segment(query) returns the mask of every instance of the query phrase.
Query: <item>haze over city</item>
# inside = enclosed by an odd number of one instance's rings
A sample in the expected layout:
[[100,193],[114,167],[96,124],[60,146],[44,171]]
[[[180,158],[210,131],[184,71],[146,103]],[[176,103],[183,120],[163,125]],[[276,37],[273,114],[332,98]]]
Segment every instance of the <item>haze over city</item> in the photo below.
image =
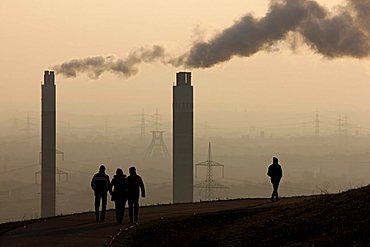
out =
[[[286,172],[282,184],[282,196],[336,192],[369,183],[370,161],[370,103],[368,95],[370,91],[369,29],[360,48],[341,50],[342,46],[321,48],[305,40],[308,28],[299,26],[282,34],[268,36],[249,50],[234,48],[226,54],[211,56],[226,44],[236,44],[222,37],[229,28],[254,21],[244,16],[260,18],[273,12],[271,6],[280,1],[229,1],[227,5],[222,1],[129,1],[68,1],[59,2],[22,0],[18,1],[3,0],[0,4],[0,15],[4,21],[0,22],[0,83],[1,87],[0,108],[0,222],[40,217],[40,144],[41,96],[40,89],[44,70],[55,70],[57,90],[57,167],[61,170],[57,185],[57,213],[81,212],[93,209],[90,181],[100,164],[106,164],[108,174],[112,175],[117,167],[122,167],[126,173],[129,166],[135,165],[147,184],[149,192],[142,204],[171,203],[172,166],[171,157],[145,157],[154,130],[164,131],[164,142],[172,155],[172,89],[178,71],[191,71],[194,90],[194,164],[207,159],[208,143],[212,142],[212,152],[214,160],[224,165],[224,178],[220,169],[214,168],[215,178],[228,189],[215,193],[215,198],[263,197],[270,193],[266,169],[273,156],[278,156]],[[347,6],[348,1],[318,0],[320,10],[330,15],[346,16],[342,6]],[[199,167],[195,183],[201,183],[205,177],[205,170]],[[204,193],[195,189],[194,200],[205,200]],[[145,135],[141,132],[145,122]]]

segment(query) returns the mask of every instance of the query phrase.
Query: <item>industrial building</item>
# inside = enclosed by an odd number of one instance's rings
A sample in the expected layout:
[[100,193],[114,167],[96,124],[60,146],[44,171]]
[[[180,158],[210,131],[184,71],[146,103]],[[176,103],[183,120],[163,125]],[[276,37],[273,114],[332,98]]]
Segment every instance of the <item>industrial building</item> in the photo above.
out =
[[193,202],[193,123],[193,87],[191,84],[191,72],[180,72],[176,74],[176,83],[173,87],[173,202],[176,203]]
[[44,71],[44,81],[41,86],[42,90],[42,124],[41,157],[41,217],[48,217],[55,216],[56,206],[56,94],[55,75],[53,71]]

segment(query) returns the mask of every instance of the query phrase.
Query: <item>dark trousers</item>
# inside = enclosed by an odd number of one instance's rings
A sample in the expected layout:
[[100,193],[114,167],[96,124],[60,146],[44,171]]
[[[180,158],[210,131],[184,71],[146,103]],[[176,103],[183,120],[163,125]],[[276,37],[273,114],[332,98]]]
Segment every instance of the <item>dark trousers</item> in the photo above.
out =
[[102,201],[102,206],[100,218],[100,221],[105,221],[106,208],[107,202],[107,194],[105,193],[95,193],[95,207],[96,221],[99,221],[99,215],[100,201]]
[[139,197],[130,197],[128,198],[129,214],[130,222],[134,222],[133,221],[134,218],[136,222],[138,220],[139,204]]
[[281,181],[272,181],[273,189],[271,200],[272,199],[278,200],[279,199],[278,192],[279,182]]
[[125,207],[127,199],[125,198],[116,198],[115,203],[115,212],[117,223],[122,224],[124,216]]

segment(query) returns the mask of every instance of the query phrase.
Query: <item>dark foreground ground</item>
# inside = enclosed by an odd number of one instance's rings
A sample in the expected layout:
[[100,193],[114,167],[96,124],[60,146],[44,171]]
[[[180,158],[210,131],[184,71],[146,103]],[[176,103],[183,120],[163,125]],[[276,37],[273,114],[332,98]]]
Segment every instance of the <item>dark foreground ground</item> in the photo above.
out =
[[[23,247],[27,246],[36,247],[68,247],[72,246],[79,247],[94,247],[109,246],[117,240],[117,236],[127,235],[130,229],[134,229],[142,225],[146,225],[157,221],[187,217],[228,210],[237,210],[241,208],[252,207],[259,207],[259,208],[283,205],[283,204],[296,203],[304,198],[287,198],[277,204],[273,204],[266,199],[246,199],[222,201],[182,204],[154,206],[144,207],[140,209],[140,220],[138,225],[129,225],[126,212],[124,224],[120,225],[115,222],[114,211],[108,211],[105,222],[95,222],[95,217],[94,213],[85,213],[28,221],[9,223],[0,225],[0,246],[13,247],[11,246]],[[137,244],[131,243],[135,246]]]
[[266,199],[248,199],[145,207],[141,208],[139,225],[129,225],[126,214],[123,226],[115,223],[113,211],[109,211],[105,223],[95,221],[94,213],[86,213],[20,222],[0,224],[0,246],[16,247],[33,246],[42,247],[47,246],[60,247],[73,246],[80,247],[111,246],[115,247],[124,246],[267,246],[370,246],[370,186],[348,191],[342,194],[284,198],[275,204]]
[[273,206],[267,206],[247,207],[234,210],[230,210],[187,217],[157,221],[138,226],[129,230],[123,234],[112,244],[116,247],[121,246],[370,246],[370,186],[333,195],[324,195],[308,197],[295,203],[283,204],[284,199]]

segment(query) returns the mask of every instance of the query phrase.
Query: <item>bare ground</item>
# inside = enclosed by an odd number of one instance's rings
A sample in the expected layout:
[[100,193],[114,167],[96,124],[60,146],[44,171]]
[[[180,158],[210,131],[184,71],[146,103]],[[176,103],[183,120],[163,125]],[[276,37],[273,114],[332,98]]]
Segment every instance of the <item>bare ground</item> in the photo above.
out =
[[206,214],[163,221],[152,222],[130,230],[115,241],[114,246],[248,246],[370,246],[370,186],[334,195],[328,195],[314,196],[299,200],[294,203],[282,203],[285,199],[273,206],[261,207],[246,207],[238,209]]
[[[87,213],[56,217],[38,220],[10,223],[0,225],[0,246],[18,246],[16,247],[30,246],[34,247],[53,246],[57,247],[62,246],[87,246],[91,247],[98,246],[108,246],[117,240],[116,236],[126,235],[129,229],[134,229],[141,225],[145,225],[152,222],[170,219],[180,217],[188,217],[201,214],[221,211],[226,210],[233,210],[246,207],[266,207],[272,204],[266,199],[246,199],[242,200],[237,200],[181,204],[144,207],[140,209],[140,221],[139,225],[132,225],[128,224],[127,211],[126,212],[124,225],[119,225],[115,222],[114,211],[107,212],[106,222],[95,222],[95,217],[94,213]],[[295,203],[299,199],[295,198],[285,199],[283,203]]]
[[94,213],[86,213],[20,222],[0,224],[0,246],[30,246],[34,247],[53,246],[92,246],[110,246],[114,247],[123,246],[182,246],[370,246],[370,186],[339,194],[301,197],[284,198],[277,203],[273,203],[266,199],[249,199],[155,206],[141,208],[139,225],[128,225],[126,210],[125,225],[115,223],[113,211],[109,211],[105,223],[95,222]]

